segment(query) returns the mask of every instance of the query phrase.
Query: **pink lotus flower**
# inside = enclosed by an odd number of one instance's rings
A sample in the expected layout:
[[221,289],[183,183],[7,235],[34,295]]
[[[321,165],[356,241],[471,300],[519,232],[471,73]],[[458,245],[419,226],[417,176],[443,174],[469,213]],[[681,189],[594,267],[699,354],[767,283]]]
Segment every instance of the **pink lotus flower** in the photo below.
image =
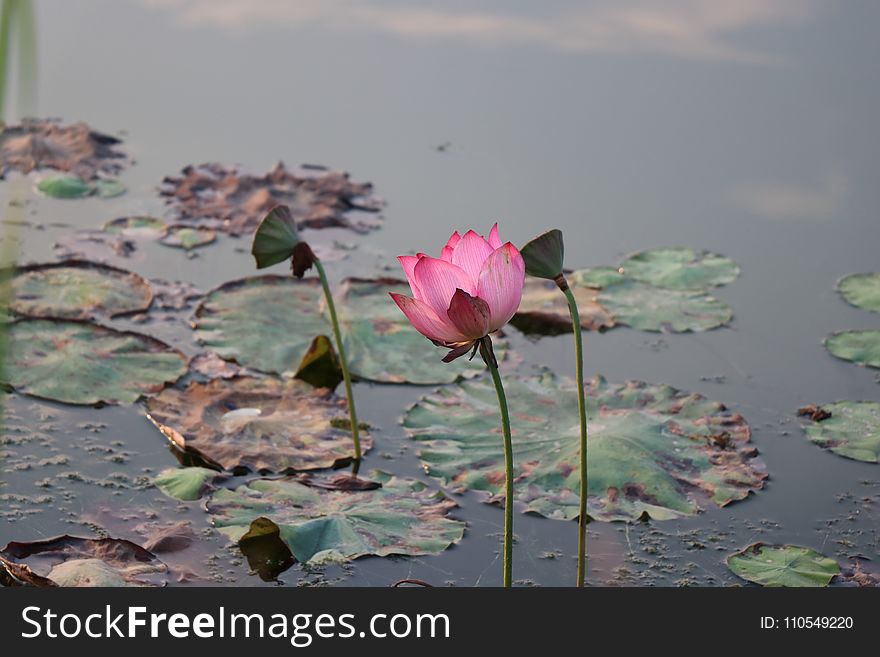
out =
[[476,348],[481,339],[500,328],[512,318],[520,304],[525,274],[525,264],[518,250],[509,242],[501,244],[496,223],[492,228],[487,239],[471,230],[461,236],[455,231],[442,250],[440,259],[420,253],[415,256],[398,256],[412,290],[412,297],[390,292],[393,299],[416,329],[437,345],[453,349],[443,360],[448,362],[465,354],[472,347]]

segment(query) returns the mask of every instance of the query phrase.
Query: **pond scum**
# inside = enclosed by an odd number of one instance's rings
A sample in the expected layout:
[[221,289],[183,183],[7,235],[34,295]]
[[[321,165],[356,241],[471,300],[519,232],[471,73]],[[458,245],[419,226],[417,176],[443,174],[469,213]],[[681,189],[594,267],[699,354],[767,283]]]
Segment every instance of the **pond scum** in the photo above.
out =
[[[389,277],[386,257],[357,277],[332,277],[333,263],[346,257],[339,245],[321,240],[324,227],[361,233],[382,227],[381,202],[370,185],[320,166],[291,170],[281,163],[263,176],[208,162],[164,179],[159,191],[167,216],[104,217],[96,228],[71,232],[56,244],[57,261],[17,265],[8,251],[15,203],[7,208],[2,275],[2,382],[14,396],[6,399],[2,444],[7,474],[45,466],[26,453],[29,445],[47,446],[53,465],[66,465],[72,451],[103,463],[127,464],[133,455],[98,440],[104,417],[144,416],[164,436],[180,464],[140,473],[64,472],[41,483],[45,496],[3,490],[4,518],[19,522],[58,495],[73,524],[92,528],[92,536],[68,534],[47,538],[26,532],[0,550],[4,585],[152,585],[230,581],[217,562],[219,544],[233,569],[245,559],[253,573],[270,582],[297,563],[305,574],[349,562],[364,557],[429,557],[473,539],[474,529],[452,496],[468,492],[489,505],[505,508],[503,582],[511,585],[514,510],[569,524],[581,536],[577,584],[583,584],[593,539],[585,522],[623,522],[627,541],[612,583],[652,583],[633,555],[629,523],[646,519],[635,539],[647,555],[665,520],[688,518],[761,491],[769,475],[743,416],[718,402],[662,384],[585,378],[580,366],[567,373],[526,367],[509,337],[516,331],[536,340],[576,329],[575,349],[581,362],[581,330],[588,345],[603,332],[625,328],[649,332],[692,333],[726,327],[734,316],[719,289],[737,279],[740,267],[728,257],[693,248],[660,248],[634,253],[616,264],[562,270],[562,236],[550,232],[522,251],[501,243],[497,232],[455,234],[437,256],[401,256],[404,277]],[[125,195],[121,174],[130,163],[120,140],[81,124],[31,120],[4,128],[0,140],[5,187],[26,180],[33,193],[63,199]],[[703,583],[748,581],[760,585],[821,586],[838,583],[876,585],[876,575],[859,564],[798,546],[757,543],[739,550],[720,529],[716,537],[731,572],[710,576]],[[279,265],[278,272],[232,280],[204,293],[187,282],[152,280],[131,271],[152,248],[168,246],[185,258],[230,236],[255,236],[253,252],[258,268]],[[880,411],[876,402],[840,401],[806,409],[805,433],[815,444],[847,458],[876,463],[880,454]],[[403,387],[426,386],[414,403],[401,404],[402,449],[411,444],[422,470],[388,473],[374,447],[376,428],[358,420],[351,381]],[[838,332],[825,343],[832,355],[869,367],[880,367],[880,330]],[[867,273],[841,280],[839,290],[846,302],[876,314],[880,297],[880,274]],[[58,427],[59,406],[24,405],[26,398],[93,407],[88,424]],[[71,481],[87,481],[107,493],[105,502],[73,514]],[[156,491],[149,507],[121,505],[114,491]],[[691,584],[692,563],[684,565],[675,583]],[[875,512],[875,493],[860,501],[864,513]],[[447,361],[421,333],[450,350]],[[706,548],[696,535],[674,538]],[[199,514],[211,524],[190,522]]]

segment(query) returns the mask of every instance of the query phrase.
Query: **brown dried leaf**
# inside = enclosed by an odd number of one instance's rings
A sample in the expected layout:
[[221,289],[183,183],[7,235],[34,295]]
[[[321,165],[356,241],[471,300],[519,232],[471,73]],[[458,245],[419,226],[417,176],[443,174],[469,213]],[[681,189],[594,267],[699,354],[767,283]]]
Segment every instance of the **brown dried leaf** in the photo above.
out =
[[0,134],[0,158],[4,167],[27,173],[37,169],[54,169],[71,173],[85,179],[94,179],[100,174],[118,174],[127,162],[126,155],[114,148],[121,143],[117,138],[91,130],[85,122],[63,125],[60,121],[52,119],[24,119],[21,124],[6,126]]
[[[179,448],[194,453],[210,465],[228,470],[239,468],[263,472],[297,471],[328,468],[349,463],[355,450],[349,431],[334,427],[333,419],[346,417],[346,402],[325,389],[316,389],[300,381],[242,376],[228,379],[214,379],[205,383],[192,381],[184,390],[169,388],[146,402],[148,418]],[[372,438],[361,435],[363,450],[372,448]]]
[[346,173],[314,167],[307,171],[292,173],[281,163],[265,175],[257,176],[242,173],[236,168],[214,163],[208,163],[197,166],[186,166],[179,177],[166,177],[160,192],[176,212],[179,220],[196,225],[203,225],[236,235],[249,234],[254,231],[265,214],[278,205],[288,205],[300,228],[341,227],[363,232],[375,227],[375,223],[353,218],[349,214],[350,210],[378,211],[382,205],[381,201],[372,195],[372,186],[368,183],[353,183]]

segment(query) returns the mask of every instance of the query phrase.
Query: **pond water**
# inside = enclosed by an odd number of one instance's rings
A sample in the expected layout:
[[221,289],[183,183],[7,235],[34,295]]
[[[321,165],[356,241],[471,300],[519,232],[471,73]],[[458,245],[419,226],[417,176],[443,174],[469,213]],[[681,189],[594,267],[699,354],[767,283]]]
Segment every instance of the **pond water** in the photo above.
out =
[[[680,521],[590,524],[588,583],[621,585],[736,584],[723,556],[756,540],[810,546],[844,561],[856,555],[879,559],[877,506],[865,507],[860,498],[880,495],[880,466],[841,458],[808,442],[799,425],[798,406],[844,399],[880,401],[877,372],[829,357],[821,340],[835,330],[878,327],[878,317],[845,304],[834,290],[840,276],[878,269],[880,186],[880,78],[876,3],[647,1],[623,9],[611,2],[422,2],[305,2],[170,0],[68,2],[37,0],[38,74],[33,114],[77,120],[119,136],[136,163],[121,175],[129,193],[113,199],[55,200],[35,195],[30,181],[14,176],[0,186],[6,223],[20,220],[21,262],[53,260],[53,244],[74,229],[94,228],[117,216],[168,213],[156,187],[187,164],[218,161],[261,173],[282,159],[286,164],[315,163],[349,171],[387,201],[382,228],[365,236],[333,229],[314,238],[356,244],[349,258],[329,266],[332,277],[396,270],[395,254],[438,250],[452,230],[500,223],[503,237],[521,245],[550,226],[564,230],[570,267],[615,264],[628,252],[669,244],[705,248],[736,259],[743,271],[737,281],[714,292],[735,310],[731,326],[698,334],[654,334],[623,328],[585,335],[586,371],[616,381],[635,379],[668,384],[719,400],[746,417],[770,476],[763,490],[743,501]],[[138,405],[84,409],[9,395],[9,416],[42,437],[18,446],[3,467],[1,493],[17,509],[0,520],[0,544],[67,533],[86,535],[104,509],[158,508],[209,530],[200,505],[173,502],[146,485],[149,475],[178,462]],[[403,577],[466,586],[499,584],[502,512],[469,493],[455,498],[469,527],[462,543],[436,557],[361,560],[316,571],[295,566],[278,577],[283,584],[388,585]],[[426,478],[398,419],[428,388],[355,384],[359,413],[378,430],[366,466]],[[247,240],[223,236],[192,258],[155,244],[127,267],[144,276],[189,281],[205,290],[255,272]],[[576,524],[517,515],[514,576],[530,584],[571,585],[575,574]],[[201,573],[212,582],[263,585],[236,548],[208,531]],[[570,335],[531,340],[511,329],[510,339],[526,370],[541,365],[568,376],[573,368]],[[153,331],[193,355],[198,350],[182,320]]]

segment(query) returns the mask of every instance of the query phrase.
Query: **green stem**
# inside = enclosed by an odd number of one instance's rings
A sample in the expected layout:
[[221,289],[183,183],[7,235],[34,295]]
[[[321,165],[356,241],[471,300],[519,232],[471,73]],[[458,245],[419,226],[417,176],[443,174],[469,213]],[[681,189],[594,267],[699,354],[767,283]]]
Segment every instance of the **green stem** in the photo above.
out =
[[578,528],[577,587],[583,587],[585,581],[587,506],[588,489],[587,482],[587,423],[584,378],[582,336],[578,308],[574,295],[563,277],[561,282],[557,282],[564,293],[568,302],[573,327],[576,357],[576,373],[578,389],[578,405],[580,420],[580,488]]
[[11,57],[11,38],[13,23],[15,15],[15,0],[2,0],[2,7],[0,7],[0,122],[7,116],[5,111],[7,84],[9,77],[9,65]]
[[514,504],[513,495],[513,452],[508,407],[505,393],[491,344],[491,339],[487,336],[480,341],[480,353],[492,377],[496,389],[502,424],[505,461],[505,491],[504,554],[503,577],[504,587],[512,587],[513,511]]
[[334,302],[324,268],[318,258],[314,258],[314,264],[318,273],[323,289],[332,325],[341,367],[348,405],[351,429],[355,451],[353,466],[353,474],[357,474],[362,456],[359,438],[359,429],[353,394],[350,374],[348,368],[347,359],[339,326]]

